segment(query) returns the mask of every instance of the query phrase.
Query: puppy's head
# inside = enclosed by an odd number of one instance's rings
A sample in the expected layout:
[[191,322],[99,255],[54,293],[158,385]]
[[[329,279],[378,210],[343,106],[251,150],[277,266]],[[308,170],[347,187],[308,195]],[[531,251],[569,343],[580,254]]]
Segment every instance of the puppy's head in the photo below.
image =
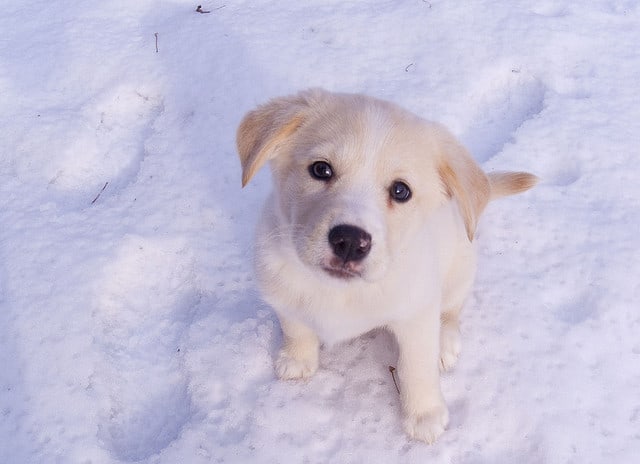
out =
[[347,280],[361,278],[369,282],[381,279],[391,265],[416,249],[416,241],[425,240],[420,234],[433,211],[455,198],[465,222],[468,238],[472,239],[478,217],[489,198],[489,186],[486,176],[447,131],[390,103],[361,95],[339,94],[314,89],[293,96],[274,99],[246,115],[238,130],[237,141],[245,185],[266,161],[271,161],[280,227],[273,235],[289,241],[303,264],[322,270],[327,278]]

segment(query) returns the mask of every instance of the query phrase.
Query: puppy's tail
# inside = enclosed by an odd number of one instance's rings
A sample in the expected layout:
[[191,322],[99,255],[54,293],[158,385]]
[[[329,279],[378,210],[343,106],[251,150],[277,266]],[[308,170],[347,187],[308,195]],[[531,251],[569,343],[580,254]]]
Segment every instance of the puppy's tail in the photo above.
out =
[[530,189],[539,181],[538,177],[532,174],[524,172],[496,172],[488,174],[491,192],[490,199],[491,200],[523,192]]

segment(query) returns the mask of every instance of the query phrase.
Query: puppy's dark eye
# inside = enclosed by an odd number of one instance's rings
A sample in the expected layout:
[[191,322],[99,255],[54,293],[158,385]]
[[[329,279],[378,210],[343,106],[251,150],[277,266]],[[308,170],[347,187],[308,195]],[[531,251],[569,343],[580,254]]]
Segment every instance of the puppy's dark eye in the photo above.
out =
[[392,199],[397,202],[402,203],[407,202],[411,197],[412,193],[408,185],[401,181],[395,181],[390,188],[389,192]]
[[308,168],[310,173],[312,177],[319,180],[326,181],[330,179],[333,175],[333,170],[330,164],[324,161],[317,161],[312,164]]

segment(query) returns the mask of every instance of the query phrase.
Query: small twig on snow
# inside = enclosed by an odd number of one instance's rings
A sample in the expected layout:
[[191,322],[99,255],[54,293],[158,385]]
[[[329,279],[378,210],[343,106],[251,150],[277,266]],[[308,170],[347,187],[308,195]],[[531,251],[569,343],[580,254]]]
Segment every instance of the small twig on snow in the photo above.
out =
[[388,367],[388,368],[390,372],[395,386],[398,393],[399,395],[400,393],[400,392],[395,376],[395,371],[396,371],[395,367],[391,366]]
[[411,67],[414,66],[414,63],[411,63],[405,67],[405,72],[408,72]]
[[207,14],[213,12],[211,11],[216,11],[226,7],[226,4],[215,8],[212,10],[204,10],[201,5],[198,5],[195,11],[202,14]]
[[154,33],[155,39],[155,46],[156,52],[157,54],[159,50],[158,49],[158,33],[156,33],[158,32]]
[[106,182],[103,187],[97,195],[93,200],[91,203],[92,206],[97,200],[98,200],[101,195],[101,194],[106,188],[109,182]]

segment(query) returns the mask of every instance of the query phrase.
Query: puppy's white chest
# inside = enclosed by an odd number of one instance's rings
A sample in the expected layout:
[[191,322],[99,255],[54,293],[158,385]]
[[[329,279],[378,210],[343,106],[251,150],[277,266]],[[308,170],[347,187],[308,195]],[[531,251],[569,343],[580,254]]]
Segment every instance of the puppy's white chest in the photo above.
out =
[[358,301],[347,298],[337,298],[325,298],[323,304],[315,305],[316,307],[295,308],[295,316],[303,318],[305,322],[315,330],[321,340],[327,344],[331,344],[356,337],[373,329],[384,326],[389,323],[389,319],[397,312],[397,306],[390,301],[380,301],[380,299],[361,297]]
[[[432,300],[440,298],[437,278],[427,272],[406,276],[392,272],[387,278],[377,282],[371,283],[356,279],[345,282],[331,282],[332,277],[317,274],[321,270],[309,269],[300,263],[293,263],[285,258],[278,267],[280,277],[287,276],[286,283],[274,284],[274,274],[263,275],[263,293],[266,299],[279,314],[299,321],[311,328],[323,342],[331,344],[358,336],[373,329],[385,326],[396,321],[409,319],[427,308],[439,307]],[[263,265],[262,271],[269,273]]]

